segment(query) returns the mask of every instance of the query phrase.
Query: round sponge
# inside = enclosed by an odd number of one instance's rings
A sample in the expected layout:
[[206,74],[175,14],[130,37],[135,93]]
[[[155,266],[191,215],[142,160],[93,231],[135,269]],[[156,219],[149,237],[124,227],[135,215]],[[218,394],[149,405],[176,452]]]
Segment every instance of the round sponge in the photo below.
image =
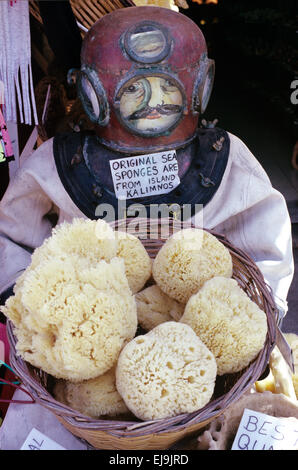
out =
[[198,293],[193,295],[186,305],[184,313],[180,321],[190,326],[213,353],[217,363],[218,375],[240,371],[250,363],[264,346],[267,330],[267,321],[266,314],[247,295],[240,287],[236,280],[222,277],[215,277],[205,283]]
[[54,388],[54,395],[57,400],[82,413],[93,418],[98,418],[102,416],[116,416],[120,414],[125,414],[130,412],[116,389],[115,367],[104,374],[96,378],[77,383],[73,383],[69,381],[61,380],[57,381]]
[[147,280],[150,278],[152,269],[152,262],[148,254],[141,241],[135,236],[127,232],[117,231],[115,235],[117,242],[117,256],[124,259],[126,274],[132,293],[137,293],[143,288]]
[[209,402],[213,393],[216,376],[216,362],[213,355],[197,336],[191,328],[178,322],[167,322],[157,326],[147,334],[136,337],[125,346],[121,352],[118,361],[116,371],[116,387],[131,412],[141,420],[151,420],[169,417],[184,413],[189,413],[199,409]]
[[15,295],[8,299],[4,308],[4,314],[14,322],[17,340],[16,349],[23,359],[57,378],[67,379],[74,382],[94,378],[104,373],[114,365],[124,344],[135,336],[137,325],[136,303],[129,287],[125,273],[124,260],[115,257],[109,262],[102,260],[94,265],[88,265],[85,259],[77,255],[69,255],[63,261],[58,257],[43,262],[34,269],[29,269],[22,277],[22,281],[15,287]]
[[156,285],[152,285],[141,291],[135,296],[137,307],[138,324],[145,330],[150,331],[156,326],[164,322],[171,321],[179,321],[184,311],[184,305],[177,302],[168,296]]
[[189,228],[177,232],[168,239],[158,253],[153,263],[153,276],[155,281],[165,293],[177,301],[185,304],[191,296],[199,290],[206,281],[215,276],[231,277],[233,268],[231,256],[228,249],[214,236],[204,230]]

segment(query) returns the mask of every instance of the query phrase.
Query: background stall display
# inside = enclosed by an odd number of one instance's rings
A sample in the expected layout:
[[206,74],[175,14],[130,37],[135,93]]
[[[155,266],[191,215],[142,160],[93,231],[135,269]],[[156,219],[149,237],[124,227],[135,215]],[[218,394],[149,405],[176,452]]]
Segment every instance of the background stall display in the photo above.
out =
[[[259,9],[257,2],[233,2],[225,0],[212,1],[188,0],[188,4],[180,1],[176,3],[169,1],[167,7],[187,15],[199,25],[208,39],[209,56],[215,59],[217,66],[215,92],[212,96],[208,110],[203,116],[211,125],[214,118],[218,118],[220,126],[242,137],[264,165],[274,184],[286,197],[292,219],[294,234],[297,221],[297,180],[290,166],[291,149],[297,137],[297,109],[291,100],[291,85],[297,74],[294,41],[295,25],[294,1],[285,2],[274,1]],[[38,129],[39,136],[38,145],[60,131],[92,129],[93,125],[78,101],[76,90],[67,79],[67,70],[78,66],[81,38],[98,17],[110,12],[104,3],[83,1],[57,2],[41,2],[40,8],[36,2],[30,1],[30,19],[33,77],[39,122]],[[183,93],[178,84],[153,74],[141,79],[134,79],[124,84],[118,92],[119,116],[124,125],[141,135],[161,133],[173,128],[180,121],[183,105]],[[153,111],[147,109],[148,99],[155,93],[160,96],[164,93],[164,116],[157,120],[152,118]],[[284,325],[285,330],[292,331],[296,328],[294,280],[289,300],[290,309]],[[20,147],[24,147],[33,127],[28,121],[23,125],[21,118],[18,126]],[[6,160],[0,167],[0,198],[8,184],[8,164]],[[54,35],[54,4],[66,7],[65,16],[59,15],[61,22]],[[50,83],[51,91],[45,119],[41,119]],[[117,9],[128,6],[133,2],[123,1],[112,5]],[[65,33],[69,35],[66,41],[61,39]],[[162,52],[162,38],[158,38],[160,48]],[[92,93],[89,88],[89,98],[92,105]],[[258,136],[254,133],[257,126]],[[290,314],[294,314],[294,323]],[[85,88],[88,95],[88,84]]]

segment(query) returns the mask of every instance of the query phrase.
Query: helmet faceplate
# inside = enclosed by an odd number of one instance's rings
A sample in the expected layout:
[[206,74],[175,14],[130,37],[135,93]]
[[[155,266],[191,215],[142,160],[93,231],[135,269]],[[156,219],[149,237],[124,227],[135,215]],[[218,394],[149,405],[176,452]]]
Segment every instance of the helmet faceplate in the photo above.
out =
[[87,33],[83,43],[81,58],[82,67],[78,82],[79,95],[90,119],[97,124],[96,131],[101,143],[112,149],[127,154],[178,148],[187,144],[195,137],[199,115],[206,107],[212,88],[215,63],[207,58],[206,42],[202,33],[196,24],[184,15],[165,8],[153,7],[129,7],[114,11],[98,20]]

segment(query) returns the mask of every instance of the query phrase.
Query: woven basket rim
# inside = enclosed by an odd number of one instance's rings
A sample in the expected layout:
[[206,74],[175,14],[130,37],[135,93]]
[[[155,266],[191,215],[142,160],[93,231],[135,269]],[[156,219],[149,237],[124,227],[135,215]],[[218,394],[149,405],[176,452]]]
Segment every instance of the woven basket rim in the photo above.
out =
[[[216,236],[229,250],[232,256],[234,268],[236,263],[242,266],[250,277],[251,283],[262,305],[267,317],[267,333],[264,346],[257,356],[242,373],[240,377],[227,392],[215,399],[210,401],[202,408],[194,412],[181,414],[173,417],[150,421],[141,421],[137,419],[128,421],[105,419],[95,419],[85,415],[55,400],[48,390],[31,374],[33,370],[40,380],[48,376],[45,372],[30,365],[17,355],[16,348],[16,340],[13,323],[7,319],[7,334],[10,346],[10,362],[11,366],[34,400],[41,405],[60,417],[71,426],[83,430],[103,431],[111,436],[118,437],[132,437],[143,436],[151,434],[176,433],[190,426],[205,422],[209,422],[223,412],[230,405],[243,395],[258,379],[265,369],[276,340],[276,305],[270,288],[266,283],[260,270],[254,261],[245,253],[229,242],[225,236],[204,228],[204,230]],[[134,231],[129,232],[137,235],[144,244],[148,239],[140,237],[150,230],[155,223],[158,230],[166,225],[170,227],[170,234],[182,228],[201,228],[190,222],[182,223],[173,219],[159,219],[155,222],[150,219],[122,219],[110,224],[115,230],[128,229],[131,222],[135,228],[135,221],[141,229],[138,233]],[[159,238],[150,240],[148,251],[149,255],[160,248],[166,239]]]

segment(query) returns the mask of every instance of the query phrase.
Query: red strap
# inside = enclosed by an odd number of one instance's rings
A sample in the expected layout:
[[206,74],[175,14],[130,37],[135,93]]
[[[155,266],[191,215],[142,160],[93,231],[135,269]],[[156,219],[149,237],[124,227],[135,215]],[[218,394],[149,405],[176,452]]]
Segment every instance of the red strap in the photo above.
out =
[[0,402],[3,403],[15,403],[26,404],[35,403],[35,400],[30,393],[26,389],[19,385],[17,385],[10,381],[4,380],[6,379],[1,379],[1,382],[6,383],[4,384],[9,385],[24,392],[25,393],[31,398],[31,401],[25,400],[18,400],[10,399],[8,400],[4,399],[0,399]]

